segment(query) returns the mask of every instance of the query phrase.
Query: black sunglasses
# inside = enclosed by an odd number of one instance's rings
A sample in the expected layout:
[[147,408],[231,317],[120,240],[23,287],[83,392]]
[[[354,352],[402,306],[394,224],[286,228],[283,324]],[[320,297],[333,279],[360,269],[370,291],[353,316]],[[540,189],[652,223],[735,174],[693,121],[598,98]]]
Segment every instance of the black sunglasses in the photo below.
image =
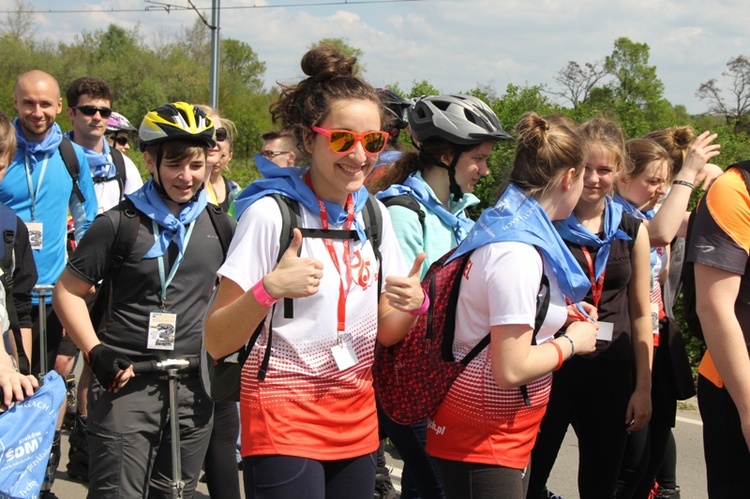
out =
[[112,113],[112,109],[104,107],[100,108],[95,106],[87,105],[83,105],[81,106],[72,106],[71,109],[80,111],[83,114],[87,116],[94,116],[99,111],[101,118],[108,118]]
[[226,140],[228,136],[228,133],[226,128],[220,127],[215,130],[215,135],[216,141],[222,142]]
[[129,142],[128,137],[124,136],[118,136],[116,137],[112,137],[113,142],[114,142],[121,146],[125,146]]

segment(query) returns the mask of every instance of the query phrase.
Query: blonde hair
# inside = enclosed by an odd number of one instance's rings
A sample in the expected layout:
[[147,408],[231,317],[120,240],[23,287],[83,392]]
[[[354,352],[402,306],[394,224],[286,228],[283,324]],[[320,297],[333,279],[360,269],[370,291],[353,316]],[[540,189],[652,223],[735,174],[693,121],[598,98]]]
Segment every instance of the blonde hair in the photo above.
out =
[[689,148],[696,136],[694,129],[689,126],[677,126],[653,131],[644,135],[643,138],[655,141],[665,149],[671,159],[672,165],[670,169],[670,179],[674,177],[681,169]]
[[546,193],[554,184],[560,175],[569,168],[575,168],[576,177],[582,173],[588,158],[586,143],[570,118],[558,115],[540,116],[534,112],[526,112],[521,117],[516,127],[518,138],[513,168],[508,181],[516,184],[531,196]]
[[17,146],[17,142],[15,128],[7,115],[0,111],[0,158],[5,158],[7,155],[9,163],[11,161],[15,154]]
[[612,156],[614,163],[613,167],[618,175],[629,175],[631,168],[625,150],[625,142],[622,131],[616,123],[610,120],[603,118],[593,118],[583,123],[580,127],[580,133],[590,149],[593,145],[598,145]]

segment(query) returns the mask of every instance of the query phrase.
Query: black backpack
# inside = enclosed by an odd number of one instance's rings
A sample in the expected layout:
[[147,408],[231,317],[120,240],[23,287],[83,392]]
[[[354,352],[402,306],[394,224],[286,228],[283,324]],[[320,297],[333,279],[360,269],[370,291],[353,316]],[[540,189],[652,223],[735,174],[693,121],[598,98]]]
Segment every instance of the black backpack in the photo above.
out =
[[69,138],[63,136],[62,140],[59,146],[59,150],[60,154],[73,183],[73,192],[81,204],[86,200],[80,188],[78,181],[80,170],[80,165],[74,148]]
[[[127,198],[118,205],[121,209],[120,222],[112,246],[111,265],[109,274],[103,281],[97,292],[97,296],[90,313],[91,318],[94,329],[98,331],[106,314],[112,306],[112,290],[123,264],[133,249],[138,233],[141,220],[139,212],[131,201]],[[224,256],[226,256],[234,231],[228,215],[219,206],[208,204],[206,208],[221,245]]]
[[112,181],[117,181],[120,193],[119,199],[123,199],[124,185],[127,180],[127,176],[123,154],[119,150],[112,148],[110,152],[116,172],[115,176],[111,178],[99,177],[95,177],[91,180],[96,184]]
[[[257,327],[246,344],[236,352],[219,359],[214,359],[203,349],[201,356],[201,373],[205,391],[213,401],[230,400],[239,401],[242,368],[258,338],[264,329],[264,319]],[[312,229],[302,227],[299,203],[292,198],[278,194],[269,195],[276,201],[282,216],[282,226],[277,264],[292,241],[294,228],[298,228],[304,238],[357,239],[356,231]],[[365,226],[365,232],[372,245],[375,256],[379,264],[378,293],[379,297],[382,280],[381,254],[379,247],[382,237],[382,214],[375,198],[370,194],[362,212]],[[281,302],[277,302],[269,312],[268,339],[262,362],[257,375],[258,380],[265,380],[270,359],[273,333],[273,318],[276,306]],[[290,319],[294,317],[293,300],[285,297],[282,304],[285,318]]]
[[[683,306],[685,313],[686,322],[692,335],[701,341],[705,341],[700,321],[697,314],[696,307],[694,264],[686,259],[683,265],[681,291],[683,298]],[[748,192],[750,192],[750,160],[731,165],[726,169],[735,168],[742,174]],[[697,210],[705,198],[705,194],[690,215],[685,239],[686,243],[686,248],[690,247],[693,227]]]

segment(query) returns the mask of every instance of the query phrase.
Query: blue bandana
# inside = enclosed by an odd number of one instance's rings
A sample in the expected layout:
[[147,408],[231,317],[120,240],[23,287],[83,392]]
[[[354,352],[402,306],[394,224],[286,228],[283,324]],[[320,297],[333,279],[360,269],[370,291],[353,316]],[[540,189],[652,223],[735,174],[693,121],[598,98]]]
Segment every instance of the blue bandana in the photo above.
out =
[[[91,171],[92,177],[109,179],[116,177],[116,169],[113,163],[109,161],[110,147],[106,140],[102,137],[103,148],[101,153],[81,146],[84,151]],[[73,142],[73,131],[70,131],[63,134]]]
[[42,142],[30,142],[26,140],[18,118],[15,118],[14,123],[18,147],[17,150],[23,152],[28,158],[30,167],[33,172],[37,162],[36,154],[46,155],[49,154],[50,156],[57,151],[62,140],[62,133],[59,125],[55,123],[51,126]]
[[[294,199],[313,213],[320,213],[320,209],[316,195],[303,179],[310,167],[280,167],[256,153],[255,162],[263,178],[255,181],[242,191],[234,203],[237,220],[257,200],[274,193],[280,194]],[[347,211],[340,205],[324,200],[330,225],[341,225],[347,221]],[[355,213],[359,213],[363,208],[369,196],[368,192],[364,186],[352,194],[355,207]],[[367,239],[364,227],[355,219],[355,227],[360,240],[363,244]]]
[[145,259],[154,258],[164,255],[171,241],[174,240],[179,250],[179,255],[176,266],[184,259],[184,241],[186,234],[186,227],[200,216],[207,204],[205,191],[201,190],[197,200],[185,203],[176,218],[171,212],[163,199],[154,186],[154,180],[150,179],[138,190],[130,194],[126,194],[127,198],[131,200],[137,209],[159,225],[162,229],[156,242],[145,255]]
[[484,211],[467,237],[452,255],[451,259],[490,243],[512,241],[534,245],[542,252],[550,264],[561,291],[568,300],[574,303],[582,301],[590,289],[590,281],[556,230],[543,209],[533,197],[529,196],[521,189],[511,182],[495,206]]
[[603,233],[601,238],[584,227],[573,214],[563,221],[555,222],[555,227],[564,240],[584,246],[599,248],[595,261],[595,278],[598,279],[604,272],[611,247],[611,242],[615,239],[630,241],[631,237],[619,228],[622,217],[623,210],[622,206],[613,202],[611,198],[607,195],[604,217]]
[[378,193],[376,196],[379,200],[405,194],[409,195],[424,205],[433,213],[439,217],[442,222],[453,230],[458,243],[461,243],[466,237],[474,224],[472,220],[463,215],[463,212],[458,215],[451,214],[443,204],[439,202],[431,195],[424,182],[414,178],[417,173],[413,173],[401,184],[393,185],[387,189]]
[[[657,212],[654,209],[644,212],[640,210],[628,201],[618,194],[615,194],[614,199],[615,202],[622,206],[624,211],[634,217],[643,220],[652,220]],[[655,267],[658,260],[657,248],[652,247],[650,251],[650,260],[651,270]]]

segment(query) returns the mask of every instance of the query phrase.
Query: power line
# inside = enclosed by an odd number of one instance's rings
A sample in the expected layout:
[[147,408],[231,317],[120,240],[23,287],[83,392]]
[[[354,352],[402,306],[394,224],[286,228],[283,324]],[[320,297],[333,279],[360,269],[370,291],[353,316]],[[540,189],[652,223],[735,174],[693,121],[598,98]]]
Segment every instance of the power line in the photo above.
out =
[[[152,5],[141,8],[118,8],[78,9],[58,9],[38,10],[33,9],[25,12],[36,14],[66,14],[89,13],[115,13],[138,12],[158,12],[165,11],[169,14],[172,11],[182,11],[195,10],[195,6],[190,1],[188,6],[145,0]],[[238,10],[257,9],[280,8],[284,7],[289,8],[344,5],[349,6],[372,4],[401,3],[430,1],[428,0],[372,0],[350,1],[345,0],[343,1],[319,2],[304,4],[253,5],[247,6],[235,6],[221,7],[221,10]],[[17,10],[0,10],[0,14],[14,14],[18,12]]]

